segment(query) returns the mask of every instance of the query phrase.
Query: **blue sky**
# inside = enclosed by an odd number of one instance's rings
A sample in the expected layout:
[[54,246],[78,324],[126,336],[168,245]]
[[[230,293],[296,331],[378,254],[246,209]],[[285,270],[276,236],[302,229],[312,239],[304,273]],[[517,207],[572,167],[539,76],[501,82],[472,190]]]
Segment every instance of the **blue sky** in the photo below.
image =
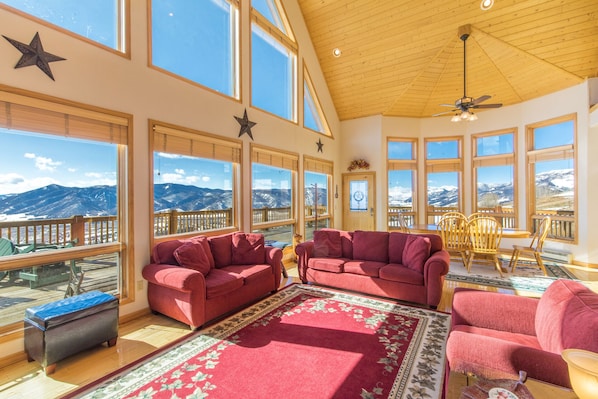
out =
[[[0,172],[0,194],[19,193],[51,184],[80,187],[98,185],[114,185],[116,181],[116,146],[91,144],[71,139],[65,140],[44,135],[14,135],[0,129],[0,141],[4,149],[2,159],[3,168]],[[116,3],[103,0],[86,0],[83,8],[79,0],[10,0],[4,2],[109,46],[115,46],[117,21],[115,8],[105,6]],[[191,23],[190,14],[184,12],[193,4],[198,4],[198,14],[202,3],[187,3],[183,1],[154,1],[153,10],[168,15],[163,26],[156,24],[153,29],[172,30],[161,35],[154,33],[155,45],[163,44],[178,54],[208,53],[219,54],[215,49],[224,47],[221,40],[173,40],[183,34],[179,26],[199,29],[194,36],[211,29],[207,24],[214,24],[213,30],[221,32],[226,20],[219,0],[212,0],[209,15],[204,16],[202,26]],[[156,183],[169,183],[190,184],[202,187],[228,189],[232,187],[230,167],[218,162],[207,161],[200,166],[197,160],[160,154],[156,157],[154,174]],[[215,65],[221,73],[214,73],[213,69],[197,69],[198,63],[187,60],[176,65],[177,72],[187,77],[200,73],[204,84],[226,91],[232,89],[223,84],[223,72],[229,66]],[[538,128],[537,143],[540,149],[563,141],[563,125]],[[260,188],[286,188],[285,179],[280,180],[278,172],[267,174],[263,167],[254,168],[256,186]],[[499,168],[494,168],[483,178],[497,182],[509,181],[512,177]],[[270,14],[265,0],[254,1],[255,7],[280,26],[277,15]],[[266,67],[264,71],[269,77],[254,76],[254,80],[261,83],[260,87],[269,82],[277,82],[269,75],[273,72]],[[278,58],[272,47],[263,49],[269,51],[270,56],[258,57],[261,66],[267,66],[272,57]],[[288,109],[288,104],[281,103],[276,97],[266,96],[278,107],[283,106],[279,113],[284,114]],[[440,186],[453,183],[440,178],[428,184]],[[561,163],[557,165],[547,163],[543,169],[562,168],[568,163]],[[272,93],[271,87],[257,91],[255,86],[254,92]],[[199,51],[186,51],[190,45],[195,46]],[[170,18],[176,19],[180,24],[168,24]],[[262,96],[258,98],[254,93],[254,101],[265,101]],[[275,64],[285,64],[283,58]],[[406,154],[398,154],[402,159]],[[176,5],[184,7],[177,10]],[[211,63],[199,63],[206,66]],[[185,71],[185,67],[194,69]],[[434,177],[442,177],[441,173]],[[306,185],[313,183],[306,181]]]

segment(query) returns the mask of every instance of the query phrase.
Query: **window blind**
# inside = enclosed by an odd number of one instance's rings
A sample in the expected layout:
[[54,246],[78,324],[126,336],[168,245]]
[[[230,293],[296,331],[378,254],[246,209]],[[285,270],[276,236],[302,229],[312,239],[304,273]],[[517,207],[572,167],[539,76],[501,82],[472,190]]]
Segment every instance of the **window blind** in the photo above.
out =
[[41,99],[6,91],[0,90],[0,127],[30,132],[37,132],[58,135],[75,138],[106,142],[117,144],[127,144],[129,119],[126,117]]
[[277,151],[277,150],[254,146],[252,149],[252,162],[259,163],[267,165],[295,171],[298,171],[298,155],[294,154]]

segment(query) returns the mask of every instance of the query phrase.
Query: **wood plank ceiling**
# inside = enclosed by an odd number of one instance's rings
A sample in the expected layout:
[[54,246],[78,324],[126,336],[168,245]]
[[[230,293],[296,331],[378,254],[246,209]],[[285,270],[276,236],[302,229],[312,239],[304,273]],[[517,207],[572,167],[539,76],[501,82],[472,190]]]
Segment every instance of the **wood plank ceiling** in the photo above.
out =
[[[463,43],[458,34],[459,27],[471,24],[471,34],[467,41],[467,95],[476,98],[483,95],[493,96],[486,103],[514,104],[554,92],[577,84],[589,78],[598,76],[598,0],[497,0],[490,10],[482,11],[479,0],[422,0],[418,1],[384,0],[298,0],[339,117],[344,120],[374,115],[425,117],[451,109],[438,104],[452,104],[463,95]],[[331,52],[338,47],[343,53],[337,59]]]

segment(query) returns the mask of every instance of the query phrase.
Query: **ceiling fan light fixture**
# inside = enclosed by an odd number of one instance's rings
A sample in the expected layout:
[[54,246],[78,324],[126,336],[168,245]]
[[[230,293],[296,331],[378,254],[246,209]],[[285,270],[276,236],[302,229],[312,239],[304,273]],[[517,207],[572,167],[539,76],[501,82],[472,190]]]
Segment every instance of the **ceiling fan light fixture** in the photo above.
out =
[[459,114],[455,114],[451,119],[451,122],[460,122],[461,119]]
[[471,114],[467,111],[463,111],[460,115],[460,119],[463,120],[468,120]]
[[466,119],[469,121],[474,121],[478,120],[478,116],[476,114],[472,113],[470,113],[470,116]]
[[484,11],[486,11],[490,9],[494,4],[494,0],[482,0],[480,4],[480,8]]

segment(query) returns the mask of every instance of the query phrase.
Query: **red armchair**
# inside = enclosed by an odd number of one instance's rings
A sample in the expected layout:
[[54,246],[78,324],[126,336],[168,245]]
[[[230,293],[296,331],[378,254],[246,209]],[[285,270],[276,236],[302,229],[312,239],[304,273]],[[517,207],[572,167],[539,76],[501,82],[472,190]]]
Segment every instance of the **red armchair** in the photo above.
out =
[[470,373],[482,378],[492,379],[509,378],[517,379],[519,370],[525,371],[530,378],[570,388],[571,386],[566,362],[560,356],[564,349],[575,348],[598,352],[598,295],[578,281],[560,279],[552,283],[540,299],[462,288],[455,289],[452,308],[452,324],[446,348],[447,359],[446,382],[451,371]]

